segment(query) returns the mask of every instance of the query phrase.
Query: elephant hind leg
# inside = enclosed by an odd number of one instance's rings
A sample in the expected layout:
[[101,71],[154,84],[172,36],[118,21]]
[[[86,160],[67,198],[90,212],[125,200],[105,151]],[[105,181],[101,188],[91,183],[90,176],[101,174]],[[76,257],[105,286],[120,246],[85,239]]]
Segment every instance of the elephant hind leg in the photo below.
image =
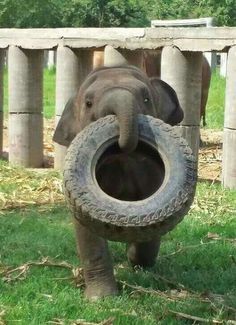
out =
[[159,240],[161,239],[156,239],[151,241],[138,243],[134,243],[128,244],[127,251],[127,256],[129,261],[133,267],[135,266],[139,266],[145,268],[151,267],[155,265],[156,260],[159,250],[161,241]]

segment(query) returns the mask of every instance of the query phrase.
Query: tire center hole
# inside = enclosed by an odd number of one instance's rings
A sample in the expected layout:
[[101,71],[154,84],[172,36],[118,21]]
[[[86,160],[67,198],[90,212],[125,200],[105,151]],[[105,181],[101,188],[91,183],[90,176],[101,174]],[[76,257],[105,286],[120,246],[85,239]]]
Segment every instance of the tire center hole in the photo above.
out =
[[165,167],[162,159],[159,153],[153,147],[140,140],[136,149],[136,150],[131,153],[123,153],[120,149],[117,143],[111,144],[100,157],[96,165],[95,174],[98,185],[107,195],[123,201],[137,201],[146,199],[157,191],[161,186],[165,177]]

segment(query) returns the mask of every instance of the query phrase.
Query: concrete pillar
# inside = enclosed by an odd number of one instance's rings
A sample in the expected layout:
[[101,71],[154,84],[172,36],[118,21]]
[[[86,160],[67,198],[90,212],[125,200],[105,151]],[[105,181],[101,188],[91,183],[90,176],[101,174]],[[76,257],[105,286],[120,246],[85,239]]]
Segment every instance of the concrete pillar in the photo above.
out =
[[193,151],[196,158],[198,157],[199,142],[200,114],[201,92],[202,66],[202,53],[198,52],[182,52],[176,47],[167,46],[162,50],[161,67],[161,79],[167,82],[176,92],[181,106],[184,112],[184,118],[181,124],[181,130],[183,137],[185,137]]
[[228,54],[226,84],[225,114],[224,124],[223,147],[223,156],[222,160],[223,165],[222,172],[222,178],[223,186],[232,189],[236,189],[236,90],[236,45],[230,48]]
[[4,116],[3,109],[3,98],[4,94],[3,90],[4,88],[3,84],[4,70],[5,50],[1,50],[0,53],[0,156],[2,155],[3,147],[3,120]]
[[9,160],[11,163],[20,165],[26,167],[41,167],[43,163],[43,116],[42,112],[43,108],[43,50],[25,50],[21,49],[16,46],[10,46],[8,53],[9,84],[8,88],[9,94]]
[[211,71],[215,70],[217,66],[217,53],[215,52],[204,52],[204,56],[205,56],[211,68]]
[[222,77],[226,77],[227,69],[227,53],[221,53],[220,56],[220,74]]
[[[59,120],[63,112],[65,106],[70,97],[74,95],[85,78],[92,69],[93,65],[93,50],[74,50],[67,47],[59,46],[57,50],[56,82],[56,124]],[[66,148],[65,147],[55,143],[55,152],[54,167],[58,169],[62,169],[64,165],[64,160],[66,152]]]
[[54,67],[55,65],[55,51],[51,50],[49,50],[48,53],[48,58],[47,67],[50,69]]

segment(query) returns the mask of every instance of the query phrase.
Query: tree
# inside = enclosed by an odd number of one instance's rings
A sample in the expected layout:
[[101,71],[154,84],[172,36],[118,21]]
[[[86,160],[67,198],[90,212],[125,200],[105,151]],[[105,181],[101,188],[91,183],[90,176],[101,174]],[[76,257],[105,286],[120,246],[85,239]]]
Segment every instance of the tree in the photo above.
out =
[[10,28],[11,27],[21,28],[40,27],[58,27],[62,26],[62,17],[60,8],[59,1],[53,0],[26,0],[22,1],[10,0],[0,0],[0,27]]
[[199,13],[203,11],[205,15],[215,17],[216,19],[217,25],[221,26],[224,25],[231,26],[235,26],[236,24],[236,9],[235,0],[199,0],[199,8],[198,6]]
[[146,12],[144,4],[144,1],[132,0],[82,0],[84,1],[76,0],[70,1],[64,1],[64,11],[63,24],[67,26],[99,27],[118,27],[122,26],[124,27],[137,26],[135,27],[141,26],[150,25],[146,17]]
[[149,17],[152,19],[177,19],[207,17],[214,17],[217,25],[220,26],[225,25],[232,26],[236,24],[236,11],[235,0],[153,0],[151,8],[149,12]]

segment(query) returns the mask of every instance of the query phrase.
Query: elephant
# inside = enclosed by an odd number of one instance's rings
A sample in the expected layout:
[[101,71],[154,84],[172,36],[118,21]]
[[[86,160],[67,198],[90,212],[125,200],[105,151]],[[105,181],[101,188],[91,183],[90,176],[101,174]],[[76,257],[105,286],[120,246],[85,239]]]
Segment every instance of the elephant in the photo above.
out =
[[[142,70],[146,73],[148,77],[156,77],[161,78],[161,54],[162,56],[161,50],[148,50],[142,52]],[[211,79],[211,68],[208,61],[203,54],[202,69],[202,78],[201,93],[200,116],[203,126],[206,126],[206,107],[210,85]],[[102,66],[104,58],[103,55],[103,51],[95,51],[94,56],[94,66],[97,67]]]
[[[121,153],[116,161],[106,160],[106,168],[99,175],[102,184],[115,197],[126,199],[133,195],[133,200],[137,199],[134,189],[140,188],[144,193],[149,190],[151,179],[155,177],[154,173],[148,174],[148,181],[143,183],[139,186],[136,181],[140,179],[140,170],[146,166],[150,170],[155,169],[153,159],[143,161],[140,156],[130,156],[126,162],[126,167],[128,166],[128,177],[125,170],[117,167],[127,155],[133,153],[138,143],[138,134],[137,117],[140,113],[158,118],[171,125],[175,125],[181,122],[183,118],[183,112],[180,106],[176,93],[168,84],[156,77],[152,78],[147,77],[145,73],[136,67],[129,65],[123,56],[111,46],[106,46],[105,51],[104,66],[93,70],[87,77],[74,96],[70,99],[66,105],[53,137],[54,141],[64,146],[69,147],[72,140],[87,126],[94,121],[111,114],[116,116],[119,124],[120,132],[118,143]],[[105,296],[114,295],[118,292],[113,270],[112,260],[109,252],[107,240],[98,236],[74,218],[78,251],[84,274],[85,284],[85,296],[92,301]],[[159,251],[160,243],[160,238],[156,238],[146,242],[133,242],[127,243],[127,254],[129,262],[134,266],[149,267],[154,265]],[[134,167],[138,160],[142,160],[138,168]],[[120,178],[124,180],[122,184],[118,184]],[[112,174],[114,181],[109,182]],[[120,185],[126,188],[121,190]]]
[[[203,54],[202,67],[202,75],[201,94],[200,115],[200,119],[202,119],[203,126],[206,126],[206,107],[210,85],[211,79],[211,68],[208,61],[204,55]],[[161,77],[161,51],[145,51],[144,54],[144,69],[149,77]]]

